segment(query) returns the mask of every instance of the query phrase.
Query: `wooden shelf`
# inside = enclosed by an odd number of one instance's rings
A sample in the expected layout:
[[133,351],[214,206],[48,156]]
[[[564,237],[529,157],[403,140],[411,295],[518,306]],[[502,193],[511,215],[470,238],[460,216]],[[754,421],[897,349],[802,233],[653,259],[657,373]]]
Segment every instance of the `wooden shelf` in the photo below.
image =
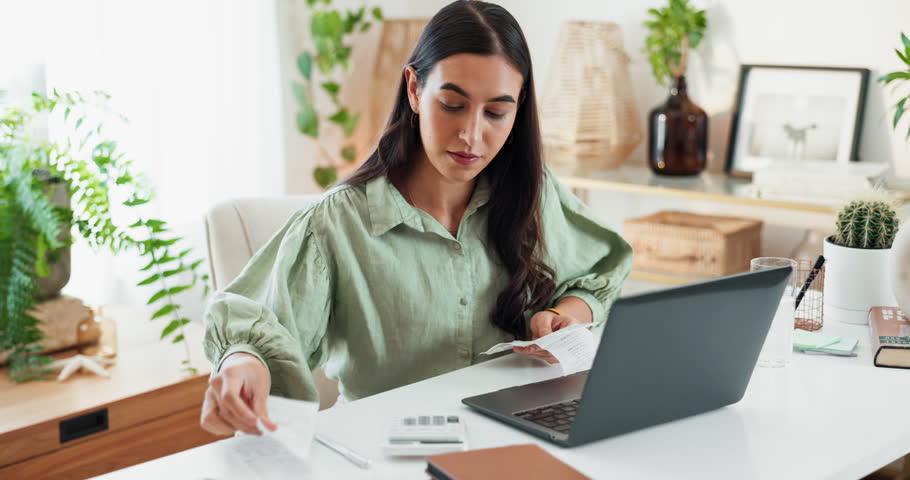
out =
[[[721,172],[706,171],[695,177],[672,177],[655,175],[648,167],[626,165],[613,169],[596,170],[572,169],[556,167],[550,168],[561,182],[569,188],[631,193],[645,195],[671,197],[746,205],[765,208],[772,208],[826,214],[834,214],[840,209],[834,206],[808,202],[785,201],[756,198],[749,193],[750,180],[728,176]],[[893,192],[900,201],[910,200],[910,192],[898,192]]]

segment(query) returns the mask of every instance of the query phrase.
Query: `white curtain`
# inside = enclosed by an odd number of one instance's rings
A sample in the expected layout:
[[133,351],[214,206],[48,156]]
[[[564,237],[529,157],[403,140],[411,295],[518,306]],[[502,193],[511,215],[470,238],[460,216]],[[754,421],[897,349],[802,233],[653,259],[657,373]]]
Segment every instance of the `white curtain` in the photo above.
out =
[[[284,187],[284,160],[280,66],[275,2],[262,0],[201,0],[185,1],[63,0],[43,2],[45,23],[29,30],[29,35],[49,39],[46,43],[47,90],[104,90],[112,95],[112,108],[130,119],[128,124],[106,123],[105,131],[133,161],[136,169],[146,173],[156,188],[157,197],[144,213],[169,222],[200,259],[206,254],[201,216],[215,203],[228,197],[282,194]],[[141,306],[154,291],[152,287],[135,287],[143,275],[136,270],[146,262],[130,255],[95,254],[81,242],[73,247],[73,275],[64,293],[76,296],[91,304],[111,303]],[[198,292],[186,292],[180,299],[189,318],[201,319],[202,305]],[[27,15],[35,9],[16,8],[17,3],[0,3],[1,15]]]

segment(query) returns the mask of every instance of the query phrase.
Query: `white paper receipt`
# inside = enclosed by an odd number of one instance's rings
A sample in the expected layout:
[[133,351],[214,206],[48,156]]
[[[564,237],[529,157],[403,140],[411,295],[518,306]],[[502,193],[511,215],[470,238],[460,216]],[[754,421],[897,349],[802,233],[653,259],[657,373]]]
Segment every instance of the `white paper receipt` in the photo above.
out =
[[563,328],[545,336],[532,341],[516,341],[498,344],[481,354],[488,355],[511,349],[515,346],[525,347],[531,345],[536,345],[542,349],[546,350],[558,360],[563,370],[563,375],[568,375],[591,368],[596,351],[596,344],[589,328],[592,324],[577,324]]
[[251,471],[254,477],[264,479],[297,477],[309,470],[307,463],[315,429],[315,421],[319,403],[303,401],[274,396],[269,396],[267,403],[268,416],[279,428],[272,433],[259,421],[259,428],[263,435],[241,435],[226,441],[232,455]]

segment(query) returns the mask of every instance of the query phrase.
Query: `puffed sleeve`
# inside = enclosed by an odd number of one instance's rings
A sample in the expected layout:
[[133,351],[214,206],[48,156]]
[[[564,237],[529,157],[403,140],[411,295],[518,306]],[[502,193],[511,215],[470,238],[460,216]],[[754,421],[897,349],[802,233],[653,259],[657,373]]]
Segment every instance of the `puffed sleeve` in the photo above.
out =
[[564,297],[573,296],[584,300],[592,310],[594,323],[599,325],[605,321],[613,301],[620,295],[623,283],[630,273],[632,262],[632,248],[621,236],[596,219],[590,209],[573,195],[547,169],[543,200],[542,217],[550,266],[554,266],[557,276],[557,287],[550,306],[554,306]]
[[311,370],[321,365],[327,352],[326,332],[331,316],[332,274],[322,253],[313,226],[313,206],[294,214],[280,231],[254,255],[237,278],[214,296],[206,308],[204,350],[209,360],[219,369],[224,359],[234,352],[245,352],[256,356],[266,364],[271,376],[271,393],[290,398],[319,401]]

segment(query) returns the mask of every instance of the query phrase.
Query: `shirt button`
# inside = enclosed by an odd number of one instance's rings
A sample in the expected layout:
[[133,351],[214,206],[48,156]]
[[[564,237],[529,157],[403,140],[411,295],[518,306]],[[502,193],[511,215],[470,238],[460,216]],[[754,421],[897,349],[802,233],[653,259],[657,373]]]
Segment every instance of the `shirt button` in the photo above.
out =
[[453,248],[458,251],[462,250],[460,249],[462,248],[460,243],[455,242],[453,245]]
[[468,304],[468,299],[464,297],[463,296],[460,300],[460,304],[463,305],[463,306]]

